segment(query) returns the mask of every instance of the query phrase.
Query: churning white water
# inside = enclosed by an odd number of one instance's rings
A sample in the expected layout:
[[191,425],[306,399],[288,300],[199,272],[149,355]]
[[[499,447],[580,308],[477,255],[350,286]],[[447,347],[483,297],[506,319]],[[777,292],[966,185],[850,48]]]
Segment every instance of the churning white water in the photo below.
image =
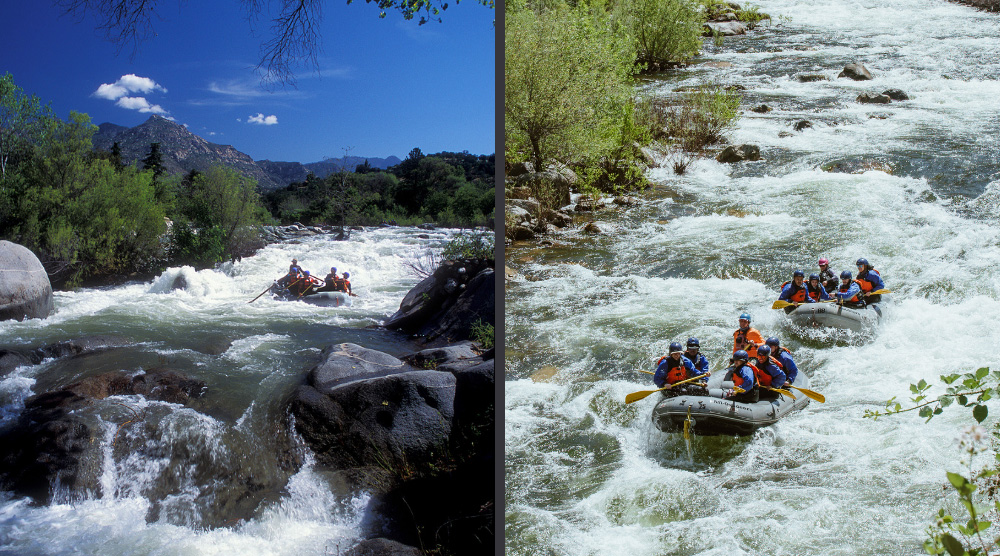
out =
[[[374,526],[367,492],[347,492],[315,465],[307,449],[301,467],[282,465],[281,443],[274,441],[285,421],[286,400],[327,345],[348,341],[397,355],[415,349],[405,335],[372,329],[397,310],[405,293],[421,279],[410,267],[437,255],[458,230],[421,230],[414,228],[384,228],[355,232],[348,242],[321,236],[268,246],[253,256],[211,271],[172,267],[150,282],[55,293],[55,311],[48,319],[0,322],[0,347],[27,349],[91,335],[120,335],[133,342],[132,346],[76,359],[57,359],[19,368],[0,380],[0,426],[8,426],[23,411],[25,398],[106,370],[136,373],[158,367],[179,371],[208,384],[204,396],[184,406],[132,396],[113,396],[97,402],[92,440],[100,445],[96,489],[89,493],[57,492],[51,505],[38,505],[9,493],[0,493],[0,554],[155,554],[336,555],[344,552]],[[350,272],[355,297],[350,307],[319,307],[300,302],[277,301],[267,295],[247,303],[288,270],[292,257],[313,273],[324,277],[331,267]]]
[[[926,424],[914,412],[874,421],[861,416],[890,398],[909,399],[909,384],[1000,363],[1000,270],[1000,221],[997,217],[1000,164],[1000,16],[937,0],[765,0],[758,3],[775,23],[717,48],[708,40],[704,58],[733,64],[723,69],[699,66],[646,81],[646,92],[668,96],[676,87],[707,82],[745,86],[744,109],[765,103],[774,110],[764,115],[746,111],[729,142],[759,144],[763,161],[729,166],[703,158],[678,177],[668,168],[653,170],[644,205],[597,215],[612,231],[595,237],[571,232],[545,248],[508,247],[506,263],[521,274],[506,286],[506,367],[505,398],[506,536],[508,554],[752,555],[918,555],[939,507],[955,505],[943,488],[946,470],[960,470],[957,436],[969,419],[967,410],[949,411]],[[695,437],[691,460],[681,435],[659,433],[649,420],[656,396],[626,406],[626,393],[653,388],[647,374],[670,342],[698,336],[714,371],[727,363],[738,314],[749,311],[762,334],[779,336],[825,399],[748,438]],[[865,256],[880,271],[893,295],[881,325],[870,335],[807,332],[791,328],[783,312],[769,309],[781,285],[797,267],[813,273],[819,256],[829,257],[838,273]],[[912,99],[880,106],[855,102],[858,93],[902,89]],[[860,61],[876,76],[871,82],[835,78],[844,64]],[[855,161],[874,169],[855,174],[827,172],[823,167]],[[823,73],[828,81],[798,82],[800,73]],[[795,133],[791,126],[808,119],[813,127]]]

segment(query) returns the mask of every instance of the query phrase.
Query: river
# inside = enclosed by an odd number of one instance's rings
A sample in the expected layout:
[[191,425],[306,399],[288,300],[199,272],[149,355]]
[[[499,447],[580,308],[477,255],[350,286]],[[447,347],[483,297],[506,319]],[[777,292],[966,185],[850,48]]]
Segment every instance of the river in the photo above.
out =
[[[364,536],[372,524],[366,492],[348,492],[325,471],[314,466],[309,450],[299,445],[303,466],[288,466],[284,447],[287,399],[326,346],[348,341],[398,356],[419,349],[402,334],[374,328],[397,310],[405,293],[421,279],[409,266],[437,255],[458,230],[393,227],[355,232],[347,242],[322,235],[265,247],[255,255],[216,269],[171,268],[150,282],[55,293],[55,312],[45,319],[0,322],[0,346],[24,349],[91,335],[114,334],[135,342],[131,347],[75,358],[50,360],[19,368],[0,380],[0,426],[8,424],[23,410],[25,398],[100,372],[121,370],[132,374],[162,366],[208,383],[204,396],[184,406],[145,400],[138,396],[116,396],[102,400],[87,415],[103,457],[98,457],[100,489],[87,493],[57,493],[54,503],[42,507],[8,492],[0,494],[0,554],[191,555],[218,554],[275,555],[340,554]],[[284,272],[294,257],[304,269],[324,277],[331,266],[350,273],[355,296],[353,306],[324,308],[300,302],[275,301],[267,295],[247,303]],[[170,289],[180,275],[187,284],[183,289]]]
[[[927,424],[913,412],[875,421],[862,416],[891,398],[907,401],[911,383],[1000,364],[1000,265],[1000,80],[1000,16],[939,0],[762,0],[757,4],[775,20],[744,37],[726,38],[721,48],[707,40],[700,62],[726,62],[732,67],[695,66],[642,81],[645,92],[665,96],[678,87],[709,82],[746,87],[743,116],[729,142],[759,144],[763,161],[728,165],[700,158],[681,177],[664,167],[649,171],[653,185],[639,206],[596,213],[608,232],[593,236],[575,230],[551,238],[553,245],[520,244],[506,248],[506,264],[519,274],[505,285],[505,536],[508,555],[917,555],[940,506],[956,507],[944,488],[946,470],[961,471],[958,435],[970,419],[968,411],[947,411]],[[660,433],[649,420],[656,396],[626,406],[627,393],[653,388],[648,374],[670,342],[698,337],[714,371],[725,367],[741,312],[749,312],[763,336],[778,335],[825,399],[749,437],[694,437],[689,451],[680,435]],[[893,294],[882,323],[870,334],[830,334],[793,329],[782,312],[769,309],[781,285],[797,267],[815,273],[819,256],[831,258],[831,269],[856,271],[853,261],[864,256],[879,270]],[[858,104],[858,93],[902,89],[911,99],[886,105]],[[861,62],[876,76],[872,82],[835,78],[852,61]],[[875,169],[856,174],[826,172],[823,165],[859,160]],[[830,80],[801,83],[793,75],[822,72]],[[762,115],[747,109],[763,103],[775,109]],[[804,119],[813,127],[795,133],[791,126]]]

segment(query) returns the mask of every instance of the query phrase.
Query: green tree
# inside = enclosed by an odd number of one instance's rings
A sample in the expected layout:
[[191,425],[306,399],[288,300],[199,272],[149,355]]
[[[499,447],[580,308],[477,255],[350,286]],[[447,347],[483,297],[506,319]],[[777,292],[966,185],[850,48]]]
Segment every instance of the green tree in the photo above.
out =
[[576,8],[560,7],[540,13],[524,10],[507,13],[505,28],[505,84],[504,99],[506,154],[509,161],[531,160],[540,168],[551,159],[565,162],[599,158],[601,154],[613,148],[623,106],[631,106],[633,93],[631,78],[634,72],[634,57],[628,37],[613,33],[603,17],[590,14],[582,4]]
[[256,182],[227,167],[215,165],[208,170],[194,177],[190,197],[181,199],[182,214],[188,218],[198,234],[217,239],[221,246],[221,252],[211,249],[203,260],[191,261],[203,264],[211,264],[225,259],[243,256],[257,246],[259,236],[257,227],[264,222],[266,213],[256,190]]
[[18,162],[27,158],[32,148],[40,138],[42,131],[54,117],[48,106],[42,106],[38,97],[34,95],[26,95],[23,90],[14,83],[12,74],[6,72],[0,79],[0,180],[6,179],[9,171],[14,169]]
[[150,150],[146,157],[142,159],[143,168],[152,171],[155,180],[164,173],[165,169],[163,165],[163,159],[159,142],[152,142],[150,145]]

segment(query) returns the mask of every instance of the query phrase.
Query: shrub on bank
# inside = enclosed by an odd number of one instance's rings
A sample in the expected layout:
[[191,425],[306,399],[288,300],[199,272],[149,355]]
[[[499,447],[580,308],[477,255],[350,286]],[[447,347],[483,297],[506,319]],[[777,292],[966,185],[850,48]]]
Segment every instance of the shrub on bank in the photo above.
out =
[[684,93],[674,99],[655,98],[643,101],[642,120],[656,139],[666,139],[685,151],[693,153],[701,153],[708,146],[722,141],[726,132],[734,128],[740,117],[739,107],[742,99],[739,94],[717,86],[708,86]]
[[701,45],[702,24],[703,16],[697,4],[684,0],[619,0],[615,5],[612,21],[616,30],[631,37],[634,45],[636,61],[644,71],[657,71],[684,63],[699,52]]

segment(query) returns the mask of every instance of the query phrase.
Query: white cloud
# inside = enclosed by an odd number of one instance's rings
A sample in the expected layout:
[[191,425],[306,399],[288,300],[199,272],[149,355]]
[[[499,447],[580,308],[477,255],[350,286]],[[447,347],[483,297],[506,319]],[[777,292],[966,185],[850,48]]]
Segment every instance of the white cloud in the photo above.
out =
[[155,91],[161,91],[167,93],[166,89],[149,78],[137,76],[133,74],[126,74],[114,83],[108,84],[101,84],[97,90],[92,95],[109,100],[116,100],[126,96],[127,94],[138,92],[145,94]]
[[168,112],[159,105],[152,105],[143,97],[122,97],[117,100],[116,105],[122,108],[139,111],[141,113],[151,113],[164,115]]
[[274,125],[278,123],[276,115],[265,116],[261,113],[259,113],[255,116],[250,116],[247,123],[254,123],[264,125]]

